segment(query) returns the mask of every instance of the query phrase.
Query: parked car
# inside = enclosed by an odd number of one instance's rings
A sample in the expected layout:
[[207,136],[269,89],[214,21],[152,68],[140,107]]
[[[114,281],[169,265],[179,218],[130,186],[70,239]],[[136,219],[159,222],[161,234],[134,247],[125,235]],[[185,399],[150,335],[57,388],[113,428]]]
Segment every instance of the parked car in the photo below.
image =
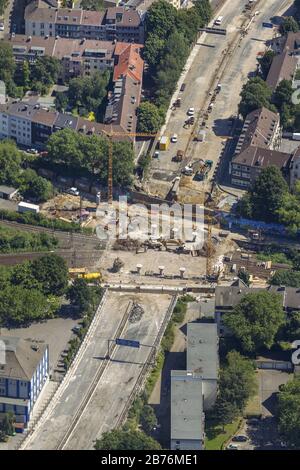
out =
[[234,444],[230,443],[226,448],[226,450],[239,450],[238,446]]
[[0,23],[0,31],[4,31],[4,24],[2,23]]
[[153,158],[159,158],[159,152],[160,151],[156,150],[153,155]]
[[190,166],[186,166],[186,167],[182,169],[182,173],[186,176],[192,176],[194,172],[192,167]]
[[247,424],[253,425],[258,424],[259,424],[260,420],[257,418],[251,418],[247,420]]
[[180,90],[182,93],[185,89],[186,85],[187,84],[183,83],[180,88]]
[[194,107],[190,107],[187,112],[187,115],[190,116],[194,116],[195,111]]
[[178,137],[176,133],[174,133],[171,137],[171,141],[172,143],[176,143],[178,141]]
[[237,442],[246,442],[248,440],[247,436],[243,435],[237,435],[233,437],[232,440],[232,441]]
[[80,194],[79,190],[75,187],[70,187],[72,188],[69,188],[66,192],[71,195],[77,196],[81,195]]
[[27,153],[33,154],[36,155],[40,152],[38,150],[34,148],[29,148],[31,149],[27,149]]

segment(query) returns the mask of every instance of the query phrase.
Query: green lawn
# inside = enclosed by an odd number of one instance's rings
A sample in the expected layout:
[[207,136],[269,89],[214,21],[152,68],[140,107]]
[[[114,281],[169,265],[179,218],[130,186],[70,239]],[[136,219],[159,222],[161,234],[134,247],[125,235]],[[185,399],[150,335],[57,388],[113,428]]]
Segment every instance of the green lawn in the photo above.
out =
[[241,418],[239,418],[231,424],[226,425],[223,432],[222,426],[212,421],[206,421],[206,429],[205,450],[222,450],[223,444],[227,442],[230,438],[232,436],[237,432],[241,422]]

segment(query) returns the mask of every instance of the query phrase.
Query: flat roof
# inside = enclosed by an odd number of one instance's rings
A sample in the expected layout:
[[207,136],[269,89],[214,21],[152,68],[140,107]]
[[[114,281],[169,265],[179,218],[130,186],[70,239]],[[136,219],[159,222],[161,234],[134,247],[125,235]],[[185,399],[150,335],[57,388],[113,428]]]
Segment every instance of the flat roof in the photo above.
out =
[[218,356],[218,340],[217,323],[187,323],[187,369],[198,373],[205,379],[216,379],[218,376],[219,361]]
[[187,371],[173,371],[171,373],[171,440],[202,440],[204,436],[203,396],[202,395],[202,380],[201,375]]
[[11,398],[0,396],[0,404],[4,404],[20,406],[27,406],[29,401],[28,399],[16,398]]
[[6,194],[10,195],[17,191],[17,189],[16,188],[3,185],[0,185],[0,192]]

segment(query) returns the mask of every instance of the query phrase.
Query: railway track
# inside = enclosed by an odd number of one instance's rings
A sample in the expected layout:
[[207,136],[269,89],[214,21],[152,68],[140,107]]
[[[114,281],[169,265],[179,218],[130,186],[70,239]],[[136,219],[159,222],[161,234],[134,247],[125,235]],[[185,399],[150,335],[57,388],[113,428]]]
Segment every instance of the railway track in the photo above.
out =
[[[106,357],[102,362],[96,371],[94,378],[89,387],[87,392],[74,415],[72,419],[68,429],[64,436],[54,450],[61,450],[65,447],[82,415],[89,403],[95,391],[97,386],[107,367],[111,358]],[[130,314],[132,302],[129,302],[128,306],[124,315],[115,333],[114,337],[117,338],[121,336],[124,330],[128,320]],[[114,352],[116,348],[116,344],[114,343],[110,350],[110,357],[112,357]]]
[[[23,263],[25,261],[31,261],[52,253],[54,253],[62,257],[67,263],[70,267],[72,266],[76,267],[77,264],[81,264],[88,261],[93,263],[95,260],[95,251],[89,250],[79,250],[57,250],[49,251],[35,252],[4,254],[0,254],[0,265],[11,266]],[[99,253],[100,256],[100,250]]]

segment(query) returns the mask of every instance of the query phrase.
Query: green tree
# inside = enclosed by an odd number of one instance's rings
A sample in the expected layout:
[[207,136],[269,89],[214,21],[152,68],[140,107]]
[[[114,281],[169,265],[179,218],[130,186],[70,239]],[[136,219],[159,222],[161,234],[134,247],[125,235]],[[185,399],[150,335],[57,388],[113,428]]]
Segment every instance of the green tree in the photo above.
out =
[[36,202],[42,202],[46,201],[52,197],[53,193],[53,188],[52,184],[48,180],[37,175],[35,171],[30,169],[26,169],[22,174],[20,179],[21,181],[21,192],[24,197],[30,199],[34,200]]
[[55,254],[49,254],[42,257],[32,262],[31,269],[33,276],[41,283],[42,291],[45,295],[50,295],[50,294],[59,296],[65,293],[67,287],[68,279],[68,270],[64,259],[59,256]]
[[163,117],[159,109],[152,103],[145,101],[139,107],[137,111],[138,117],[138,131],[146,133],[155,133],[159,130],[163,123]]
[[287,17],[286,16],[280,26],[280,28],[281,34],[285,35],[289,33],[289,32],[293,32],[295,33],[299,31],[299,26],[296,20],[291,16]]
[[285,271],[281,270],[283,271],[276,271],[276,273],[271,277],[270,282],[271,285],[275,285],[279,286],[281,285],[285,286],[290,287],[300,288],[300,272],[298,271]]
[[21,68],[21,84],[25,89],[29,89],[31,81],[30,76],[30,68],[29,64],[27,60],[25,60],[22,65]]
[[247,353],[255,353],[264,348],[270,349],[274,343],[275,337],[279,329],[284,323],[285,319],[282,304],[282,297],[278,294],[266,291],[262,291],[258,293],[252,293],[245,295],[233,311],[225,314],[223,318],[225,325],[232,333],[239,343],[243,351]]
[[4,140],[0,142],[0,182],[3,184],[13,185],[18,183],[18,179],[20,174],[20,167],[22,159],[21,157],[21,153],[18,149],[14,141],[8,140]]
[[280,386],[280,390],[278,396],[278,407],[277,414],[279,421],[279,430],[286,442],[290,445],[299,448],[300,446],[300,378],[296,378],[291,380],[286,384]]
[[276,53],[272,50],[268,50],[260,60],[259,62],[260,64],[262,75],[262,77],[265,81],[267,77],[272,64],[273,60],[276,55]]
[[32,88],[36,90],[36,84],[40,83],[45,86],[48,87],[56,83],[62,68],[61,62],[57,58],[46,55],[38,58],[35,63],[31,68],[31,72]]
[[262,170],[259,176],[254,183],[250,193],[253,215],[254,218],[268,222],[277,222],[279,217],[278,212],[282,206],[284,197],[288,192],[288,186],[279,169],[273,165]]
[[239,414],[244,410],[250,397],[256,392],[257,386],[254,363],[240,354],[236,351],[230,351],[226,357],[226,365],[220,370],[219,385],[219,390],[218,401],[224,402],[232,405],[231,409],[227,405],[227,413],[231,412],[231,416],[227,417],[231,419],[235,417],[235,413],[239,412]]
[[90,305],[91,301],[91,295],[90,290],[88,284],[86,280],[81,278],[76,278],[72,284],[69,288],[67,294],[67,298],[70,300],[71,304],[79,308],[80,312],[86,311]]
[[14,427],[15,417],[13,413],[11,412],[7,412],[9,413],[5,413],[3,418],[1,422],[1,430],[7,435],[13,435],[14,431]]
[[261,77],[254,77],[249,80],[243,87],[241,94],[241,101],[239,107],[240,115],[241,113],[244,119],[249,113],[263,106],[272,111],[276,112],[276,108],[271,102],[272,90]]
[[145,43],[145,47],[143,53],[145,59],[149,65],[150,67],[155,69],[161,58],[164,48],[165,44],[165,40],[161,38],[157,35],[154,33],[149,33],[147,39]]
[[80,7],[85,10],[89,10],[102,11],[105,9],[104,4],[104,0],[81,0]]
[[5,11],[6,7],[7,8],[9,1],[10,0],[0,0],[0,15],[3,15]]
[[114,431],[107,432],[102,435],[101,439],[96,441],[95,448],[97,450],[119,450],[117,451],[126,450],[160,450],[161,448],[158,442],[151,438],[144,433],[140,431],[134,430],[125,431],[121,430],[112,430]]
[[218,396],[212,413],[215,420],[223,426],[223,433],[224,431],[225,425],[232,423],[239,415],[240,411],[234,403],[229,402],[225,400],[220,396]]
[[156,415],[151,405],[145,405],[142,409],[140,418],[142,427],[145,432],[145,433],[150,434],[153,430],[153,429],[157,424],[157,420]]
[[7,93],[12,85],[14,75],[16,68],[16,66],[14,58],[11,44],[0,40],[0,80],[3,80],[8,88]]
[[283,196],[282,201],[277,211],[280,222],[287,226],[288,231],[293,235],[297,235],[297,234],[300,229],[300,182],[297,180],[292,194],[286,192]]
[[145,21],[145,26],[147,33],[154,32],[157,37],[163,38],[167,38],[173,30],[175,26],[176,15],[177,13],[175,8],[171,4],[164,0],[159,0],[153,3],[149,9]]

